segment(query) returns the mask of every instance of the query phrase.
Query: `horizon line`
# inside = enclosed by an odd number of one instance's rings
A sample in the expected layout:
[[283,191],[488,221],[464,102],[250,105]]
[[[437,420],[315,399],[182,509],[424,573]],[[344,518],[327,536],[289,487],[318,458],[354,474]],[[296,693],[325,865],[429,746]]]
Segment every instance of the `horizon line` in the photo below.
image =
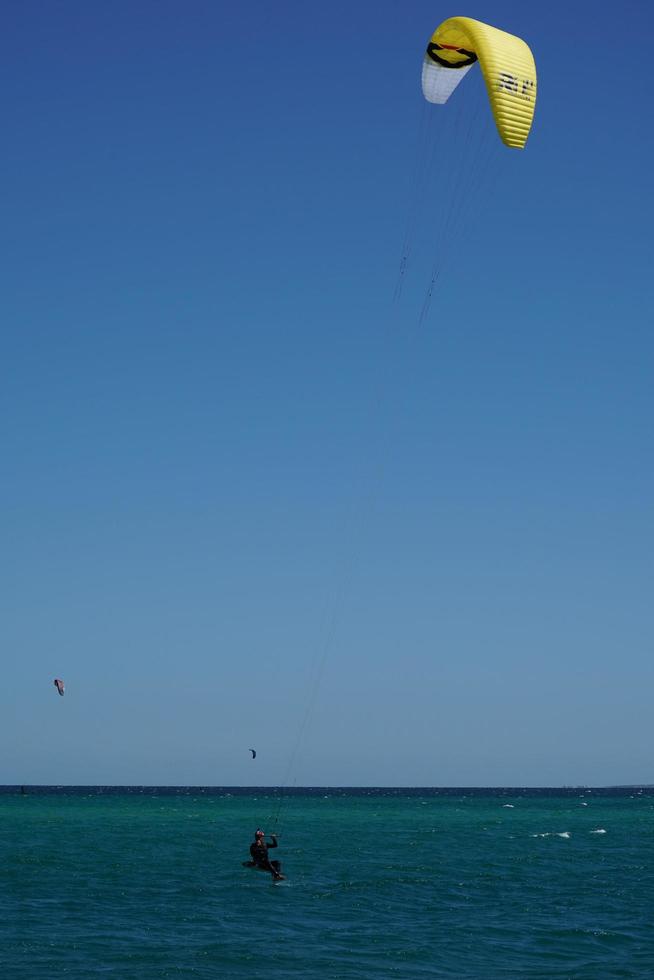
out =
[[292,793],[304,790],[401,790],[424,791],[444,790],[451,791],[480,790],[497,790],[508,791],[543,790],[654,789],[654,783],[600,784],[539,784],[521,785],[499,784],[495,785],[485,784],[474,785],[470,784],[411,785],[395,784],[310,784],[289,787],[282,784],[252,784],[148,783],[0,783],[0,790],[29,788],[36,789],[60,789],[71,788],[94,789],[147,789],[246,790],[280,790],[287,793]]

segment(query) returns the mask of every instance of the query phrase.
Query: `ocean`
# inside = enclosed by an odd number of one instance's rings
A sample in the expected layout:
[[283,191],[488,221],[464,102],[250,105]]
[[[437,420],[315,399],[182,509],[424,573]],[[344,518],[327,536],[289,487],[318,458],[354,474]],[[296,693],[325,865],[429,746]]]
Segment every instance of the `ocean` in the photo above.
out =
[[[654,976],[654,792],[653,788],[535,790],[309,789],[280,794],[269,789],[198,788],[5,787],[0,789],[0,976],[3,980],[212,978],[363,980],[445,978],[614,978]],[[270,875],[242,867],[256,827],[280,832],[278,851],[287,880],[273,885]]]

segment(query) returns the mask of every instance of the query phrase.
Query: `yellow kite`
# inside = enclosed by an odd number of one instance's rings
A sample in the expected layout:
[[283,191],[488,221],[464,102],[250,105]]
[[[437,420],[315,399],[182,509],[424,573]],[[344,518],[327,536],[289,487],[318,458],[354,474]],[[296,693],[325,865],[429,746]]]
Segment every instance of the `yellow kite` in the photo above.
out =
[[431,103],[444,104],[467,72],[478,59],[481,68],[498,131],[504,143],[509,147],[524,148],[532,124],[536,99],[536,69],[534,59],[529,46],[520,38],[468,17],[454,17],[444,21],[433,33],[424,58],[422,76],[423,95]]

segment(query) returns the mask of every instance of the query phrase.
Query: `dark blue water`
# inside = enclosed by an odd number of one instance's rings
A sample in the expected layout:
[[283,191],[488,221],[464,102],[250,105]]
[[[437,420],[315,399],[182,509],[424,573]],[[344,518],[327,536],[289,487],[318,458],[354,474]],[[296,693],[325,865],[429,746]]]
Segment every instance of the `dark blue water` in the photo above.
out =
[[[296,978],[559,977],[654,977],[654,791],[646,789],[581,790],[309,790],[279,795],[267,789],[149,789],[5,788],[0,793],[0,974],[3,980],[106,977],[131,978]],[[266,874],[241,867],[256,826],[281,830],[278,852],[288,879],[277,885]]]

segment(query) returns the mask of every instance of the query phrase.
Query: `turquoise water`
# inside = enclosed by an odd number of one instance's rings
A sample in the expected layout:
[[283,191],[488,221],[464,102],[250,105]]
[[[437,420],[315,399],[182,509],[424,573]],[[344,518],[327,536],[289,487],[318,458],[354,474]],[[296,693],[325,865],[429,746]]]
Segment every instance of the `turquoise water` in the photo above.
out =
[[289,880],[273,886],[269,875],[241,868],[253,831],[260,824],[268,831],[278,802],[264,790],[251,795],[200,792],[107,794],[86,790],[46,793],[0,793],[0,957],[3,980],[110,977],[145,980],[157,978],[353,978],[568,978],[654,977],[654,798],[646,792],[609,795],[579,791],[556,795],[505,794],[341,795],[328,791],[290,797],[281,804],[279,857]]

